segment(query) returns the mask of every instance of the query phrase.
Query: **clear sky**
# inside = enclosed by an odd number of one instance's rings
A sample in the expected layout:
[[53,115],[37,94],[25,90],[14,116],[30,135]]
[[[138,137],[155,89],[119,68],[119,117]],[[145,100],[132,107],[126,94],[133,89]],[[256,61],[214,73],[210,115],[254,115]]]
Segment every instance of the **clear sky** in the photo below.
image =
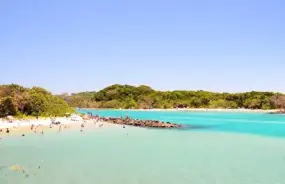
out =
[[16,83],[29,87],[35,85],[43,87],[55,93],[91,90],[98,90],[114,83],[136,85],[145,84],[160,90],[187,89],[192,90],[200,89],[205,90],[235,92],[256,90],[285,92],[285,0],[143,0],[0,0],[0,84]]

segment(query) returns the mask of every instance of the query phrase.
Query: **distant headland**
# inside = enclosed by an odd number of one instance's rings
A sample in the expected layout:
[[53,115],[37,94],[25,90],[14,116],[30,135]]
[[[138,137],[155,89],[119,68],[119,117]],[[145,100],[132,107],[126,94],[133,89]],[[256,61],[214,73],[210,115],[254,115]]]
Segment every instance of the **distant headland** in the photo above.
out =
[[146,85],[137,86],[115,84],[107,87],[97,92],[86,92],[74,93],[70,95],[66,94],[58,95],[58,97],[63,98],[71,107],[88,108],[133,109],[144,109],[148,110],[159,109],[165,109],[169,110],[174,109],[195,110],[212,111],[222,110],[249,111],[275,112],[278,108],[280,112],[284,112],[285,102],[285,98],[284,94],[272,92],[259,92],[255,91],[240,93],[219,93],[200,90],[198,91],[183,91],[179,90],[169,91],[157,91]]
[[129,109],[152,110],[175,110],[210,111],[249,111],[277,113],[285,113],[285,95],[280,93],[270,92],[256,92],[256,91],[240,93],[218,93],[206,91],[183,91],[179,90],[171,91],[157,91],[146,85],[137,86],[115,84],[105,88],[97,92],[85,92],[69,94],[55,95],[48,91],[40,87],[26,88],[16,84],[0,85],[0,118],[8,115],[21,117],[30,116],[41,116],[45,117],[56,116],[63,116],[67,113],[71,113],[75,112],[75,107],[82,108],[113,109]]

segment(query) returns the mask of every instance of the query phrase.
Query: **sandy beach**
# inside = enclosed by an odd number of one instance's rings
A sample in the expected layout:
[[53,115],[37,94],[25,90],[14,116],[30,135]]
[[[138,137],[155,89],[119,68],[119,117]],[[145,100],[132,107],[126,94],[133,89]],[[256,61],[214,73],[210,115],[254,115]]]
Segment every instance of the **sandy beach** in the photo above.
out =
[[[57,118],[57,121],[62,122],[59,125],[51,124],[51,120],[47,118],[46,119],[30,120],[15,120],[14,122],[10,123],[6,121],[1,121],[0,126],[0,137],[7,136],[18,135],[22,136],[24,133],[24,135],[33,134],[42,134],[53,131],[57,132],[60,131],[66,131],[70,129],[75,129],[82,130],[90,128],[98,128],[116,126],[121,126],[119,125],[113,124],[105,122],[89,120],[73,121],[71,119],[67,118]],[[9,133],[6,133],[7,129],[9,129]],[[83,125],[84,127],[81,126]],[[33,125],[33,130],[32,128]]]

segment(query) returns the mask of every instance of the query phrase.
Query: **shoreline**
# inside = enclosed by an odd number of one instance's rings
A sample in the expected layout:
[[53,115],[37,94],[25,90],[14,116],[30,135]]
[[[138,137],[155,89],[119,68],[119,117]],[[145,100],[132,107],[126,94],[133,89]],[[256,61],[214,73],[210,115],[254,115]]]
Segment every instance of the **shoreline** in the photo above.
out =
[[223,108],[219,109],[201,108],[187,108],[169,109],[115,109],[109,108],[111,109],[99,108],[80,108],[78,109],[89,110],[112,110],[129,111],[175,111],[181,111],[198,112],[244,112],[261,113],[278,113],[278,109],[265,110],[259,109],[221,109]]
[[[23,121],[19,121],[19,120],[12,123],[2,123],[0,122],[0,134],[0,140],[1,142],[1,138],[5,137],[14,136],[24,136],[34,134],[40,134],[40,135],[51,132],[62,132],[72,130],[78,130],[91,129],[105,127],[110,128],[108,127],[120,126],[122,125],[119,125],[101,121],[86,120],[78,121],[71,121],[70,119],[66,118],[58,118],[57,120],[61,122],[62,123],[58,125],[54,124],[51,125],[51,121],[47,119],[43,119],[27,121],[27,120]],[[9,133],[5,133],[7,129],[9,129]],[[31,130],[32,125],[35,126]],[[82,128],[81,125],[85,125]]]
[[[69,129],[75,129],[82,130],[85,128],[99,128],[103,126],[105,127],[120,126],[120,127],[127,126],[131,125],[119,123],[104,121],[102,116],[103,119],[95,120],[94,119],[74,121],[69,118],[64,117],[55,118],[60,122],[60,125],[52,124],[52,128],[50,127],[51,123],[51,119],[49,118],[32,119],[20,120],[16,120],[10,124],[8,121],[0,121],[0,141],[1,137],[12,136],[16,135],[20,136],[24,134],[41,134],[41,132],[58,132],[61,126],[62,131],[65,131]],[[180,111],[193,112],[227,112],[231,113],[231,112],[254,113],[268,113],[277,114],[278,110],[268,110],[236,109],[217,109],[197,108],[163,109],[109,109],[87,108],[79,108],[85,110],[107,110],[130,111],[151,111],[156,112],[163,111],[176,112]],[[10,131],[9,133],[5,133],[8,128]],[[30,130],[33,124],[34,130]],[[82,124],[85,127],[81,127]]]

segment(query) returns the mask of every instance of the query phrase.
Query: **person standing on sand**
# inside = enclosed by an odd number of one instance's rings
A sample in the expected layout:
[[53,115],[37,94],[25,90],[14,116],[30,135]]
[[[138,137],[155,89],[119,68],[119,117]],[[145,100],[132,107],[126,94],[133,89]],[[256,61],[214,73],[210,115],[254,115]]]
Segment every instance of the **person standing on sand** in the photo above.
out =
[[84,124],[81,124],[81,130],[79,131],[83,132]]
[[31,130],[35,129],[34,128],[34,124],[31,125]]

